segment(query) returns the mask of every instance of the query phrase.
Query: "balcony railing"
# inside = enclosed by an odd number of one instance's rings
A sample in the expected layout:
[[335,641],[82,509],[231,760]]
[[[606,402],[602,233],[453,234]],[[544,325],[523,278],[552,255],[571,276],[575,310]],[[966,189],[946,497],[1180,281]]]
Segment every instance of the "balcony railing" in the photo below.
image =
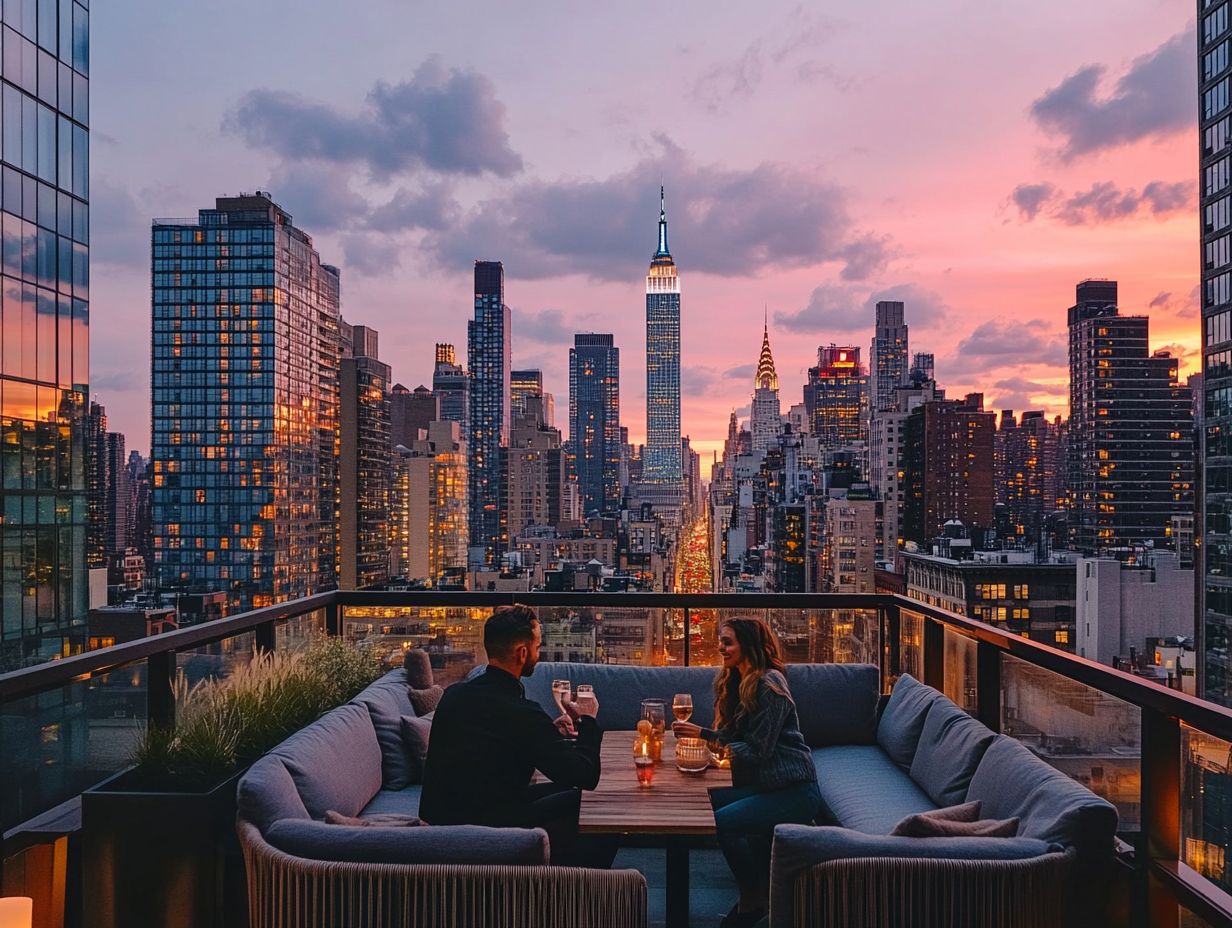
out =
[[10,894],[24,869],[12,863],[58,830],[72,832],[79,793],[125,767],[132,738],[147,723],[168,724],[174,717],[176,680],[224,676],[254,649],[294,648],[321,632],[365,641],[392,651],[421,646],[431,653],[438,680],[450,683],[482,658],[482,620],[494,606],[515,601],[538,606],[546,630],[543,659],[659,664],[715,664],[714,635],[724,615],[763,615],[777,629],[789,661],[878,663],[886,690],[901,673],[910,673],[940,690],[991,728],[1018,738],[1044,759],[1113,802],[1120,809],[1122,847],[1117,922],[1144,925],[1232,924],[1232,869],[1225,857],[1232,846],[1232,711],[974,620],[895,595],[792,594],[461,593],[425,592],[330,592],[0,675],[0,824],[5,829],[0,886]]

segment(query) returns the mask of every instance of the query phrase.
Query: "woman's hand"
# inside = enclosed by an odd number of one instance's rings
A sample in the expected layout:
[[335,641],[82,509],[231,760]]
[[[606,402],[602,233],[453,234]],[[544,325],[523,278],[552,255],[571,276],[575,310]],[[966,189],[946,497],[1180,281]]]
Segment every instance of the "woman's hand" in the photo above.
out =
[[674,721],[672,725],[673,734],[677,737],[700,737],[701,733],[701,727],[696,724],[688,722]]

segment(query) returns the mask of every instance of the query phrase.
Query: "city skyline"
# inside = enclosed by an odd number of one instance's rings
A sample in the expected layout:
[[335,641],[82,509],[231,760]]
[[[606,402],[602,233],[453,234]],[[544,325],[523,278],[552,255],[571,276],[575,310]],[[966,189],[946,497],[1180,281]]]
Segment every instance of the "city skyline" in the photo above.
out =
[[[514,366],[543,368],[547,389],[563,397],[573,333],[610,331],[628,354],[624,418],[634,440],[644,437],[643,337],[633,318],[659,182],[674,191],[673,245],[691,288],[682,323],[682,430],[705,457],[722,439],[729,410],[746,406],[753,343],[766,304],[787,409],[819,344],[865,342],[876,298],[905,301],[915,349],[937,354],[937,377],[955,393],[984,389],[990,408],[1065,410],[1064,313],[1073,282],[1090,276],[1120,280],[1123,311],[1151,314],[1153,347],[1196,348],[1193,92],[1191,13],[1143,2],[1074,10],[1057,5],[965,15],[898,7],[874,18],[823,19],[786,5],[755,13],[682,7],[661,35],[646,35],[633,11],[599,11],[584,24],[544,12],[494,13],[492,35],[536,35],[565,52],[528,70],[490,39],[471,35],[456,11],[405,12],[383,3],[361,12],[353,28],[375,42],[359,66],[345,56],[318,75],[308,65],[332,37],[311,18],[289,38],[276,70],[255,49],[290,9],[283,3],[245,12],[245,35],[215,36],[230,12],[133,4],[94,23],[94,70],[111,90],[95,106],[94,301],[116,324],[96,333],[93,389],[132,448],[147,452],[144,349],[130,334],[145,329],[145,246],[151,216],[186,214],[217,195],[268,188],[342,272],[343,299],[383,333],[395,380],[428,384],[433,358],[417,346],[438,341],[463,346],[473,259],[503,260],[509,277]],[[378,117],[442,99],[454,100],[462,124],[438,149],[383,136]],[[194,87],[172,60],[189,60],[210,42],[243,68],[223,68],[207,89]],[[1040,346],[1032,364],[1006,365],[1007,323],[1017,319]],[[673,88],[687,119],[644,105],[650,81]],[[609,34],[612,46],[594,63],[580,52],[582,30]],[[928,51],[941,31],[970,52],[958,62]],[[637,73],[633,48],[671,62],[667,73]],[[138,84],[151,73],[166,74],[170,92],[151,95]],[[566,78],[599,94],[547,95]],[[255,128],[258,116],[279,116],[286,132]],[[1083,36],[1087,25],[1100,26],[1098,51]],[[994,37],[1008,31],[1019,37],[1008,51]],[[1197,370],[1194,356],[1184,355],[1181,375]],[[392,141],[402,154],[375,158]]]

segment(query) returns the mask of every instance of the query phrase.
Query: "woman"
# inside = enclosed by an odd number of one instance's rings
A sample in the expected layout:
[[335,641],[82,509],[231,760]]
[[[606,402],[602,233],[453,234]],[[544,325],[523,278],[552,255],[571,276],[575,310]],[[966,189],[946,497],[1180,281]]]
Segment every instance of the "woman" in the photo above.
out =
[[733,787],[710,790],[718,840],[739,887],[740,900],[721,924],[726,928],[746,928],[763,918],[767,907],[770,852],[774,826],[783,823],[811,823],[821,802],[810,750],[800,731],[796,708],[789,690],[777,641],[766,622],[756,618],[733,618],[720,625],[718,644],[723,666],[715,682],[715,730],[684,722],[674,722],[673,730],[677,737],[700,737],[725,744],[730,750]]

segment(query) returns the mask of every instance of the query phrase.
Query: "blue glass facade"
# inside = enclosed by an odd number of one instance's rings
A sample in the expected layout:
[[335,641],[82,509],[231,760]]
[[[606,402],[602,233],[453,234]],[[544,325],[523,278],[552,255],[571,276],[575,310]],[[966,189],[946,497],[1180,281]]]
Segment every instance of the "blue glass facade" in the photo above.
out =
[[647,438],[643,460],[643,482],[677,487],[682,483],[680,356],[680,288],[676,267],[668,249],[665,209],[661,207],[659,226],[659,246],[653,258],[647,278],[646,312]]
[[472,547],[483,546],[485,563],[493,563],[500,553],[501,536],[499,502],[501,495],[500,447],[507,445],[509,430],[510,387],[510,314],[503,297],[503,265],[499,262],[476,261],[474,271],[474,318],[468,322],[468,364],[470,376],[470,462],[469,481],[470,503],[470,539]]
[[231,610],[260,607],[335,587],[337,566],[339,399],[339,277],[337,269],[321,263],[309,237],[266,195],[219,198],[215,208],[201,210],[197,220],[159,220],[152,230],[152,510],[155,575],[162,585],[228,592]]
[[619,400],[619,352],[611,334],[576,334],[570,354],[569,432],[584,516],[619,512],[621,498],[620,475],[621,446]]
[[3,563],[0,573],[0,671],[74,653],[84,645],[87,599],[86,536],[87,514],[83,431],[88,386],[89,4],[72,0],[5,0],[0,7],[0,268],[0,464],[2,471],[0,535]]

